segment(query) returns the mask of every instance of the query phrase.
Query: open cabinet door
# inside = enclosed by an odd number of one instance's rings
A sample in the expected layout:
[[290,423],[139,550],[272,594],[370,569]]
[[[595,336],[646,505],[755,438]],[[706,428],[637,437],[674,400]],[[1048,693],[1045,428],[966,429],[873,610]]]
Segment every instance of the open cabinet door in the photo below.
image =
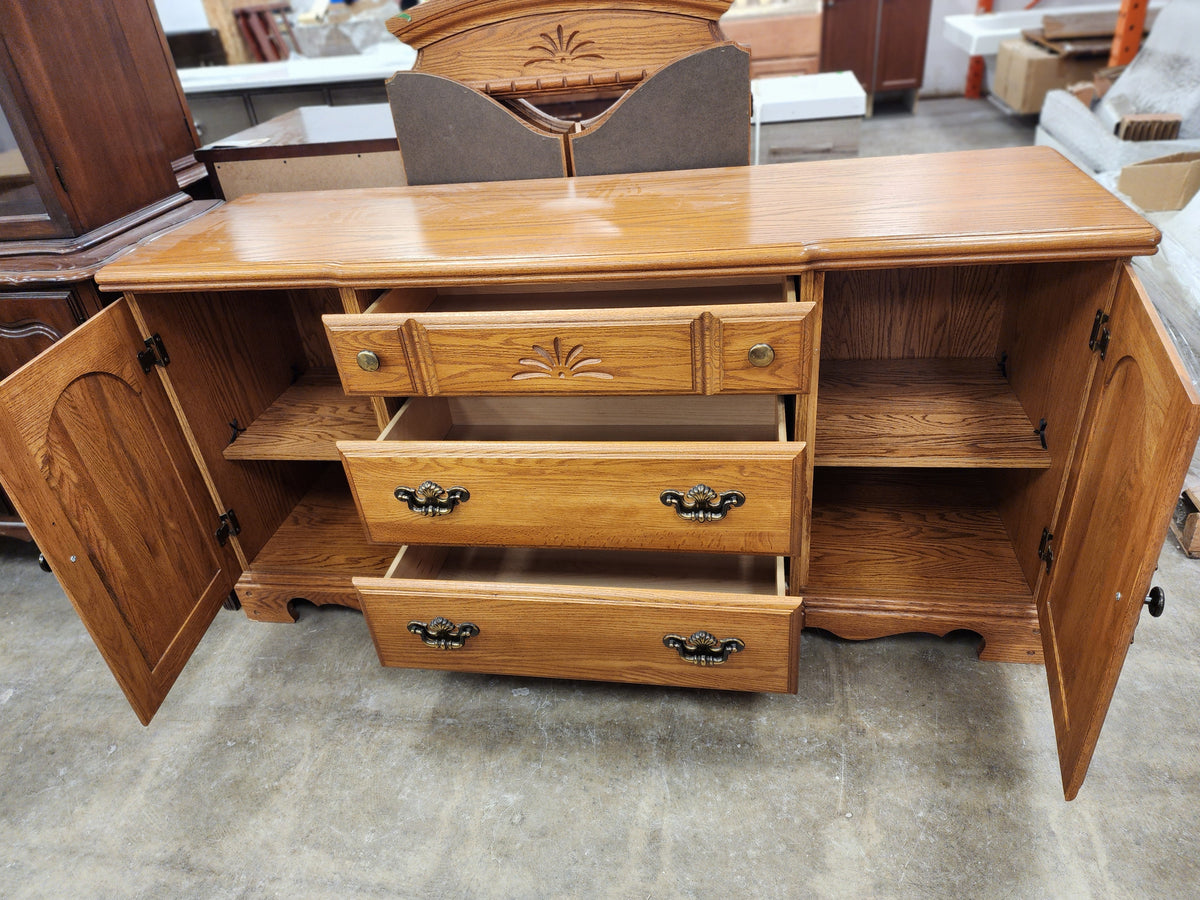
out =
[[1111,335],[1091,397],[1083,441],[1072,472],[1066,502],[1050,543],[1054,557],[1038,603],[1065,796],[1073,800],[1084,779],[1153,575],[1168,524],[1200,430],[1200,401],[1146,296],[1128,265],[1123,266],[1107,327]]
[[0,383],[0,464],[4,485],[142,723],[148,724],[241,573],[231,545],[219,543],[217,510],[157,373],[145,374],[136,354],[145,347],[124,300],[96,316]]

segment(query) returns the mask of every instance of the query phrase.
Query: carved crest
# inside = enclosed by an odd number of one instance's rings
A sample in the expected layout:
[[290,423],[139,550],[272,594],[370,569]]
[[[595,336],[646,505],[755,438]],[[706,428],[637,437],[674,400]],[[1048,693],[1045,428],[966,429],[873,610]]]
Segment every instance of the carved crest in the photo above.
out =
[[541,43],[531,45],[528,50],[538,55],[524,62],[523,68],[539,64],[552,63],[561,64],[586,59],[603,60],[603,55],[597,52],[595,42],[590,40],[579,40],[579,29],[566,36],[564,27],[559,24],[554,35],[544,32],[540,33]]

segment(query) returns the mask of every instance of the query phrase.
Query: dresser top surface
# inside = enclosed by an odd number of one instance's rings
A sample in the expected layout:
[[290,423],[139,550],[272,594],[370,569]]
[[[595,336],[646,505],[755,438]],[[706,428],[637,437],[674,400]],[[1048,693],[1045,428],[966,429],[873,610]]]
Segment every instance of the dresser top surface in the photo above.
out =
[[1037,147],[750,167],[526,181],[250,195],[140,247],[101,271],[97,280],[107,290],[459,284],[638,277],[715,276],[836,268],[1123,257],[1154,252],[1160,234],[1154,227],[1052,150]]

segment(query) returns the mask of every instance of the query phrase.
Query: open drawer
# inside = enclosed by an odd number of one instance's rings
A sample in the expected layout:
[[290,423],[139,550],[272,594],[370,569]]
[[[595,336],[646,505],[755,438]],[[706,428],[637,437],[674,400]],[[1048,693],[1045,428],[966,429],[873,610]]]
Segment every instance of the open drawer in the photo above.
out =
[[510,398],[410,398],[378,441],[337,443],[356,504],[371,540],[378,543],[469,546],[569,547],[798,555],[803,527],[806,444],[785,441],[782,405],[775,397],[620,398]]
[[769,279],[586,285],[570,290],[525,285],[482,289],[395,289],[384,294],[363,314],[322,317],[346,394],[385,396],[442,395],[577,394],[588,395],[805,393],[808,389],[808,360],[813,348],[813,303],[796,301],[795,284],[787,277]]
[[353,579],[377,652],[383,666],[790,693],[797,690],[799,639],[803,622],[801,598],[786,596],[783,560],[771,557],[590,551],[407,547],[401,550],[386,577]]

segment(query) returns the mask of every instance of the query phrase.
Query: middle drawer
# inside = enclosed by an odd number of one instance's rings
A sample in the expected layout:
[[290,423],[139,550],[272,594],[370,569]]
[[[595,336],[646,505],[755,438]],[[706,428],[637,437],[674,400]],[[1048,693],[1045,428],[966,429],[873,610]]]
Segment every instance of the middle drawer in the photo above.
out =
[[793,556],[799,554],[805,489],[805,444],[786,441],[781,403],[773,396],[732,398],[593,398],[585,401],[563,398],[411,398],[377,441],[337,443],[357,505],[370,541],[390,544],[674,550]]

